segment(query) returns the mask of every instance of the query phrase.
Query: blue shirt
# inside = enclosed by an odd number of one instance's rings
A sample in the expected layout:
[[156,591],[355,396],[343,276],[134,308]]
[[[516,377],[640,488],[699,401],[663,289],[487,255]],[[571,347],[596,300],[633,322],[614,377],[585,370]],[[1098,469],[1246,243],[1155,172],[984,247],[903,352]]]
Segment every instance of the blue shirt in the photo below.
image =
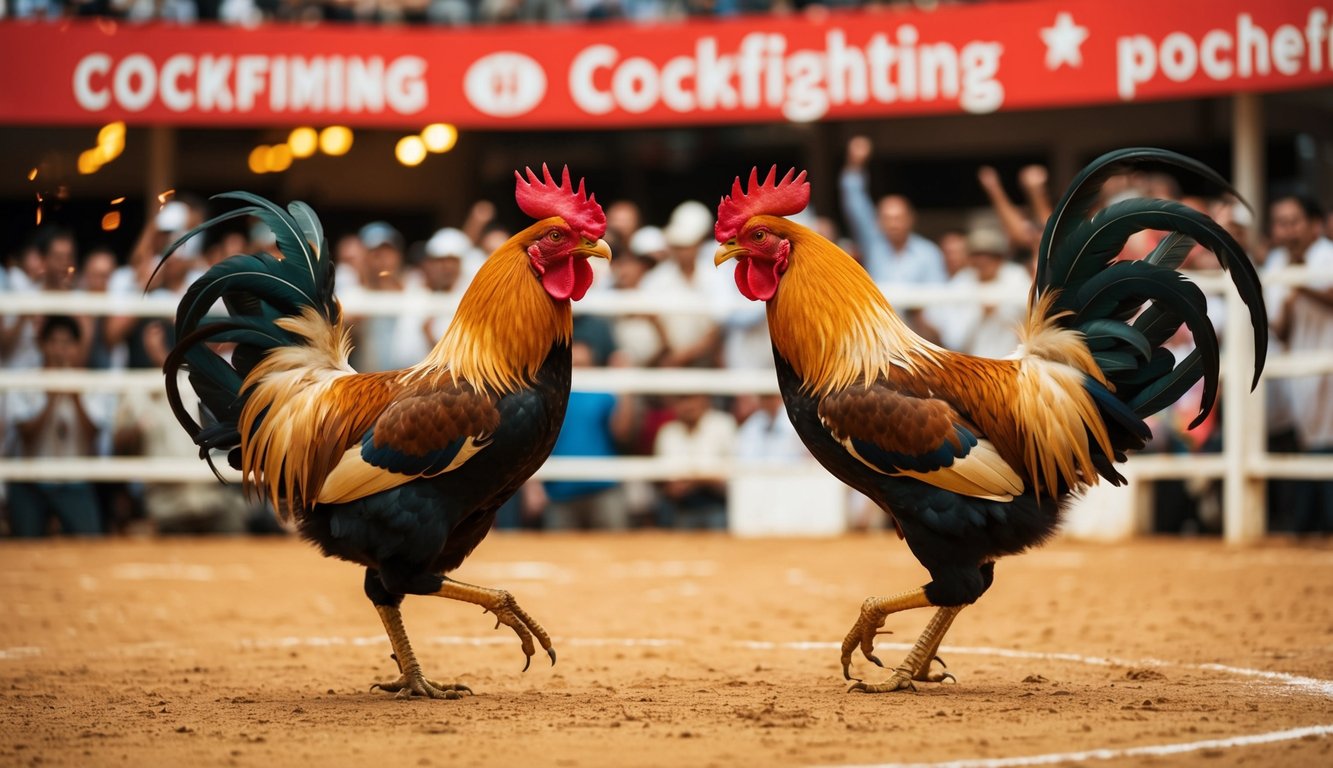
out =
[[895,249],[880,228],[875,206],[868,193],[865,173],[854,170],[844,170],[840,177],[840,183],[843,211],[866,268],[873,280],[878,283],[942,284],[949,280],[942,253],[933,242],[914,233],[910,234],[902,250]]
[[[618,455],[610,429],[610,419],[616,405],[616,397],[608,393],[596,393],[573,391],[570,395],[564,422],[552,452],[552,456],[606,457]],[[544,484],[549,500],[558,502],[583,497],[615,486],[616,482],[604,481],[550,481]]]

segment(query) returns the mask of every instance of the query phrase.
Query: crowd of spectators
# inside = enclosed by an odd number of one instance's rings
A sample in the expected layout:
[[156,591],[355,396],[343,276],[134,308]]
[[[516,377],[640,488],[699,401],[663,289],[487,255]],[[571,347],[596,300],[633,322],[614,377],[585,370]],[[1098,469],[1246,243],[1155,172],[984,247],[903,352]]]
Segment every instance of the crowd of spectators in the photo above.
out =
[[0,0],[0,18],[56,18],[68,16],[101,17],[137,21],[160,20],[182,23],[209,21],[247,25],[270,21],[404,24],[458,26],[529,22],[591,22],[611,20],[661,21],[700,17],[723,17],[754,13],[785,13],[813,8],[912,7],[930,8],[969,0],[747,0]]
[[[854,255],[891,298],[920,285],[962,285],[958,300],[903,314],[921,335],[956,351],[998,357],[1014,351],[1040,231],[1050,207],[1044,168],[1024,168],[1017,179],[1023,200],[1012,200],[992,168],[980,168],[977,179],[993,205],[933,239],[918,232],[912,202],[902,195],[873,196],[886,180],[873,176],[873,145],[861,136],[850,140],[840,180],[841,215],[801,213],[802,220]],[[681,201],[663,221],[648,221],[634,200],[607,204],[607,233],[615,258],[596,279],[590,296],[635,290],[674,300],[687,311],[576,315],[573,352],[578,367],[773,369],[763,304],[740,301],[728,266],[713,268],[713,212],[700,201]],[[360,292],[395,292],[397,314],[354,317],[354,367],[364,372],[416,364],[439,339],[451,317],[439,310],[464,291],[481,263],[511,233],[497,222],[495,205],[481,200],[461,222],[410,244],[391,221],[371,221],[334,239],[338,294],[347,303]],[[776,396],[715,397],[706,393],[662,397],[601,392],[575,392],[555,456],[656,456],[811,463]],[[272,233],[263,228],[227,230],[193,240],[149,280],[166,243],[204,219],[204,205],[183,195],[165,205],[124,259],[99,247],[80,252],[69,232],[43,227],[0,273],[0,290],[105,292],[179,296],[200,271],[231,254],[275,247]],[[11,483],[7,490],[11,532],[28,536],[57,527],[74,534],[119,530],[138,516],[160,531],[272,530],[272,514],[247,502],[237,487],[210,483],[48,484]],[[20,456],[134,455],[188,457],[197,453],[154,391],[108,395],[55,391],[43,393],[10,392],[4,401],[5,454]],[[499,515],[501,526],[550,529],[725,528],[727,481],[722,475],[658,483],[603,481],[529,483]],[[170,324],[154,317],[9,317],[0,318],[0,359],[7,368],[159,368],[172,344]],[[1333,272],[1333,246],[1318,207],[1300,197],[1279,197],[1271,207],[1273,249],[1267,248],[1244,207],[1232,201],[1182,197],[1170,176],[1134,173],[1109,182],[1106,202],[1132,195],[1166,196],[1207,211],[1226,225],[1265,269],[1303,263]],[[1333,374],[1269,383],[1273,449],[1333,453]],[[1333,289],[1327,285],[1292,289],[1269,287],[1276,344],[1295,350],[1333,347]],[[1330,483],[1274,483],[1275,528],[1300,531],[1333,530]],[[1158,526],[1173,531],[1216,528],[1215,492],[1204,484],[1165,485]],[[1187,399],[1154,420],[1158,451],[1217,451],[1221,433],[1215,417],[1192,433],[1183,429],[1198,407]],[[1125,259],[1145,256],[1159,238],[1149,231],[1126,246]],[[1185,266],[1199,271],[1219,268],[1211,253],[1196,247]],[[1179,358],[1190,351],[1188,335],[1171,342]],[[1221,329],[1221,301],[1211,308]]]

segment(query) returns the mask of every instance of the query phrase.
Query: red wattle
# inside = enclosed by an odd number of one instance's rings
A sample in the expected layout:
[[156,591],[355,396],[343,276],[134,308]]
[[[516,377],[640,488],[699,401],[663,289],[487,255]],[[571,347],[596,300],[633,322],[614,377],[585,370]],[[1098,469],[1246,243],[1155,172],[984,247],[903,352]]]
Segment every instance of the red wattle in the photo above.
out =
[[593,271],[586,258],[574,257],[546,265],[540,277],[544,288],[556,300],[579,300],[586,294],[593,281]]
[[735,272],[735,278],[740,292],[752,301],[767,301],[773,298],[776,292],[781,271],[781,265],[777,262],[760,261],[753,258],[743,258],[738,260]]

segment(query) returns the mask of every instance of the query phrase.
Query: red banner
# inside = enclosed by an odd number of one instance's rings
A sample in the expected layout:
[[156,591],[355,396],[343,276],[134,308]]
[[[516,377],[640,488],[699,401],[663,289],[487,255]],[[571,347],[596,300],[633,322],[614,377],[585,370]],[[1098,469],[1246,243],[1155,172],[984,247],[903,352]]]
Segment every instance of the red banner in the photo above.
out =
[[938,10],[826,13],[651,25],[618,24],[497,27],[466,29],[268,25],[255,28],[102,22],[0,23],[0,67],[10,73],[0,88],[0,122],[15,124],[93,124],[120,119],[136,124],[215,125],[290,125],[303,123],[415,128],[436,121],[488,128],[571,128],[840,119],[1059,107],[1333,85],[1333,0],[1254,3],[1250,0],[1065,0],[948,6]]

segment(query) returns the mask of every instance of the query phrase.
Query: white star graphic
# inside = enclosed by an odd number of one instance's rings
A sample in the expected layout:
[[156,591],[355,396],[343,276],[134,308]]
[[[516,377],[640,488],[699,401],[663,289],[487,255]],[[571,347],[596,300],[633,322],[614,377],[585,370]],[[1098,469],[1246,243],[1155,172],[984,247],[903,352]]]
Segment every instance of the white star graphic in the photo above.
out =
[[1055,70],[1066,64],[1073,68],[1080,68],[1082,63],[1081,46],[1088,36],[1088,29],[1075,23],[1070,13],[1061,11],[1057,16],[1053,26],[1040,29],[1040,35],[1047,48],[1045,63],[1048,70]]

